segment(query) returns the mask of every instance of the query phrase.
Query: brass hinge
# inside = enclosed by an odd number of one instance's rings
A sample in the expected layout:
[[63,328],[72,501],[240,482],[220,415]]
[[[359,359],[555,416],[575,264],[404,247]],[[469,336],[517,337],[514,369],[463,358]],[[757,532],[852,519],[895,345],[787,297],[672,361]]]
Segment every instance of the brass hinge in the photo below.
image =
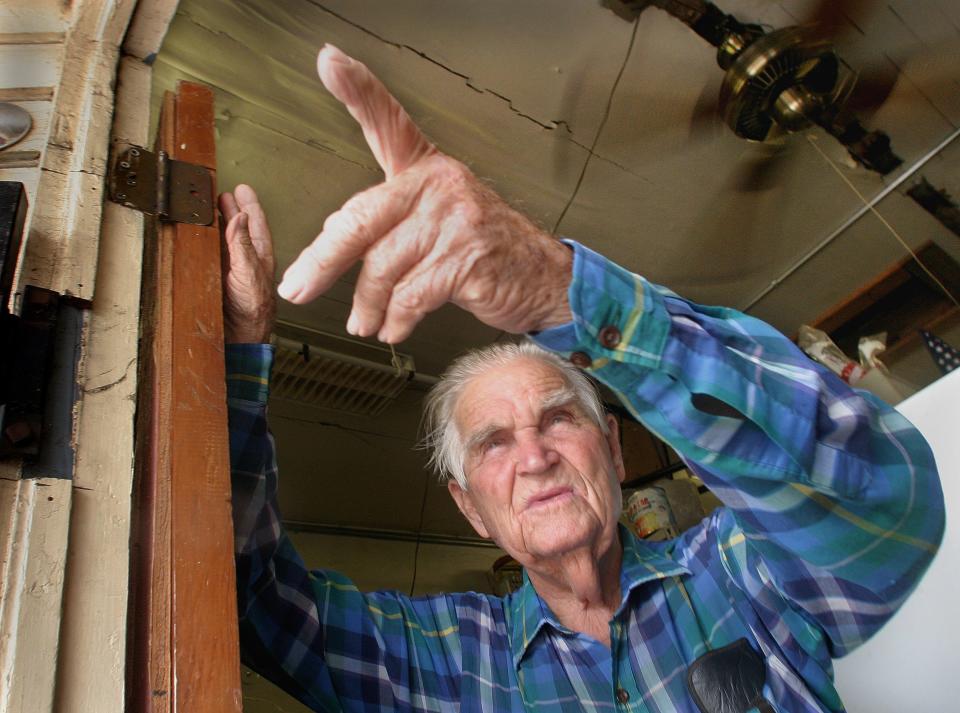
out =
[[151,215],[156,215],[162,221],[202,225],[211,225],[214,219],[213,204],[213,189],[210,173],[205,167],[169,158],[168,154],[161,150],[157,154],[135,144],[117,147],[112,168],[109,176],[110,200]]

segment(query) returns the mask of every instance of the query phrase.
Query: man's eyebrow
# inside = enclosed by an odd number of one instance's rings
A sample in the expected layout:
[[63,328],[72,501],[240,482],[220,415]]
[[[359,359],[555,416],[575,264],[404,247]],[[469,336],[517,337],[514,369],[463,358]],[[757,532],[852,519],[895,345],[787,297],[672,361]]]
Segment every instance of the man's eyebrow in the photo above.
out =
[[541,403],[540,409],[542,414],[554,409],[564,406],[568,406],[577,403],[577,395],[572,389],[564,387],[554,392],[545,397]]
[[[577,403],[577,397],[574,391],[568,388],[562,388],[549,394],[540,403],[540,415],[561,407]],[[489,438],[506,427],[502,424],[494,423],[486,426],[466,439],[465,447],[469,452],[484,442]]]
[[466,449],[468,452],[473,450],[484,442],[494,434],[504,429],[505,427],[499,424],[490,424],[469,437],[466,442]]

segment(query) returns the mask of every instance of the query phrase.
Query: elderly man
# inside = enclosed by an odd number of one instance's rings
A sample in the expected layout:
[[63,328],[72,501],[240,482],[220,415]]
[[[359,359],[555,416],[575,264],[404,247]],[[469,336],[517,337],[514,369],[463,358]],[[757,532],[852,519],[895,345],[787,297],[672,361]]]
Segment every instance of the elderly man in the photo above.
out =
[[[253,191],[244,185],[222,198],[228,254],[225,309],[241,633],[245,661],[317,710],[623,710],[664,712],[841,711],[830,663],[875,632],[903,602],[931,560],[943,531],[943,501],[931,453],[920,435],[895,411],[812,363],[773,328],[735,311],[692,304],[572,242],[560,242],[508,207],[464,167],[432,146],[368,69],[328,46],[317,61],[323,82],[357,120],[387,177],[328,218],[320,235],[285,273],[279,294],[299,304],[319,294],[358,259],[363,260],[347,330],[393,343],[404,339],[425,314],[450,300],[493,327],[529,335],[535,344],[493,346],[457,360],[428,400],[432,456],[459,508],[481,536],[490,537],[525,566],[524,587],[506,598],[470,593],[410,598],[396,592],[361,593],[342,574],[307,570],[279,523],[275,465],[264,413],[271,359],[266,340],[272,324],[272,249],[266,220]],[[609,385],[644,424],[670,444],[726,504],[700,525],[668,543],[642,543],[618,524],[624,475],[617,430],[581,369]]]

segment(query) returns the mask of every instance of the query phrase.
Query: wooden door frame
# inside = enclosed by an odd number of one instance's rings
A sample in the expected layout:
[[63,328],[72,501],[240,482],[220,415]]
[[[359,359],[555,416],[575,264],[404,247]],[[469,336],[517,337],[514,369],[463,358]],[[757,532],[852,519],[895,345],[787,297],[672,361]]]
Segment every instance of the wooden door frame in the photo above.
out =
[[[220,236],[216,222],[209,227],[168,223],[146,230],[140,380],[142,385],[138,423],[138,469],[136,554],[128,711],[212,713],[241,710],[239,643],[233,551],[222,312]],[[169,92],[164,97],[157,146],[174,159],[207,167],[215,184],[214,106],[212,90],[202,85],[181,81],[175,95]]]
[[22,83],[0,89],[3,101],[26,102],[35,126],[26,140],[37,160],[0,167],[2,179],[24,182],[30,199],[18,291],[28,284],[72,296],[85,304],[81,367],[76,382],[77,399],[73,412],[73,479],[22,478],[17,462],[0,463],[0,605],[6,633],[0,653],[0,713],[63,713],[123,710],[128,612],[131,500],[133,474],[143,221],[142,215],[103,200],[104,181],[111,142],[148,144],[152,63],[176,9],[177,0],[41,0],[7,0],[11,14],[0,36],[0,48],[48,70],[11,73]]
[[[27,283],[75,298],[85,305],[81,368],[76,381],[77,402],[73,414],[73,479],[22,478],[18,463],[0,463],[0,620],[8,633],[0,646],[0,713],[63,713],[124,710],[127,701],[128,635],[140,612],[129,607],[135,415],[143,389],[139,388],[141,281],[145,219],[140,213],[103,200],[109,154],[114,144],[149,145],[151,66],[176,9],[178,0],[76,0],[65,5],[54,0],[9,0],[30,22],[0,32],[0,46],[38,57],[57,69],[36,86],[4,87],[0,93],[5,101],[30,102],[35,119],[30,165],[0,165],[2,178],[25,183],[31,202],[17,292]],[[223,475],[226,456],[225,427],[215,448],[206,453],[207,438],[178,437],[169,451],[174,468],[194,460],[189,489],[171,479],[169,568],[160,582],[169,584],[168,634],[173,693],[159,709],[185,711],[240,710],[240,694],[228,490],[207,485],[207,472]],[[200,376],[203,405],[225,407],[221,330],[215,325],[201,330],[181,328],[185,339],[172,339],[171,368]],[[206,324],[219,320],[219,274],[181,275],[177,294],[206,279]],[[217,604],[204,603],[206,577],[216,581]],[[212,535],[201,502],[218,511]],[[214,420],[208,413],[188,427],[198,432]],[[221,635],[207,619],[209,613],[224,629]],[[214,451],[219,465],[204,467]],[[211,571],[197,557],[216,563]],[[204,161],[187,151],[186,160]],[[210,545],[202,553],[194,544]]]

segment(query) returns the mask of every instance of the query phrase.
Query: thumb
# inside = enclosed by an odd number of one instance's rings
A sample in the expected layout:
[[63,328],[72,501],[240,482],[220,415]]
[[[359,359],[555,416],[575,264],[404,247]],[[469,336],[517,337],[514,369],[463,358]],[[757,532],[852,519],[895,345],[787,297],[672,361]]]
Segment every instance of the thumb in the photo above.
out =
[[317,63],[320,79],[333,96],[340,101],[357,121],[374,156],[388,179],[436,150],[413,122],[404,109],[365,65],[349,57],[333,45],[326,44],[319,53]]

